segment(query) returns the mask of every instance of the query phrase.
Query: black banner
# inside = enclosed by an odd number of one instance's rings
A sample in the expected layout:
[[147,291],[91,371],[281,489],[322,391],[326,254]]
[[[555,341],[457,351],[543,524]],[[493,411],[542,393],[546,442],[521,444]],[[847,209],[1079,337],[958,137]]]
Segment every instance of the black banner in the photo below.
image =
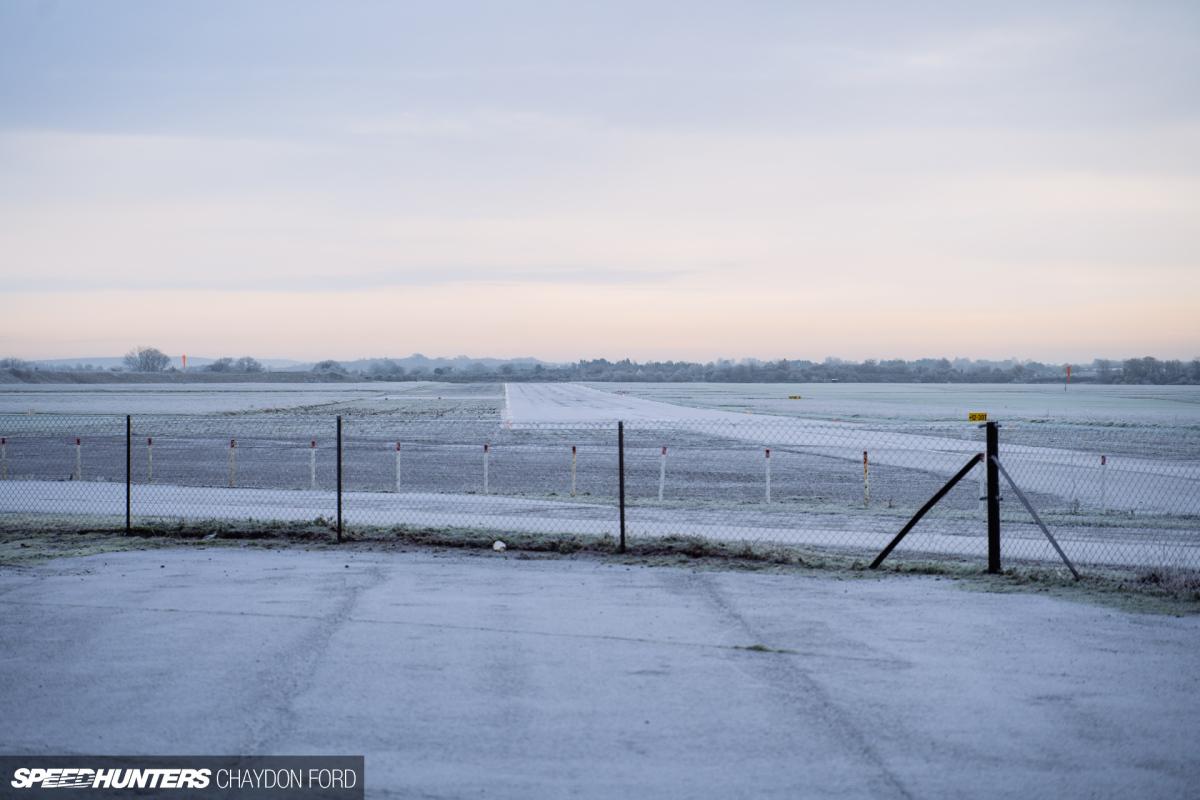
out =
[[364,796],[364,756],[88,756],[0,756],[0,799],[43,797],[42,789],[54,789],[53,798],[112,796],[195,798],[240,798],[244,800],[299,798],[306,800],[362,800]]

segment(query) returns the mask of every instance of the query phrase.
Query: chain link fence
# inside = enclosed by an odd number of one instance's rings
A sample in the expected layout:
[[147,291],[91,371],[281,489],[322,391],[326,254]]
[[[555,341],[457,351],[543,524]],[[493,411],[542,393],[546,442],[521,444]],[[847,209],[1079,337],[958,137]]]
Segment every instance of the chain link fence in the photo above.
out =
[[[984,432],[977,424],[858,424],[748,415],[745,421],[638,422],[618,423],[500,423],[466,419],[405,420],[383,415],[348,416],[340,421],[318,416],[107,416],[0,415],[0,523],[9,529],[108,530],[157,525],[308,523],[357,529],[427,530],[620,537],[622,500],[619,441],[623,439],[625,536],[630,541],[674,537],[833,551],[870,560],[947,480],[984,451]],[[1030,423],[1000,427],[1000,460],[1074,562],[1093,566],[1200,568],[1200,443],[1196,431],[1111,428]],[[890,557],[986,561],[988,549],[981,462],[923,518]],[[1002,551],[1005,562],[1057,562],[1059,558],[1023,507],[1002,490]]]

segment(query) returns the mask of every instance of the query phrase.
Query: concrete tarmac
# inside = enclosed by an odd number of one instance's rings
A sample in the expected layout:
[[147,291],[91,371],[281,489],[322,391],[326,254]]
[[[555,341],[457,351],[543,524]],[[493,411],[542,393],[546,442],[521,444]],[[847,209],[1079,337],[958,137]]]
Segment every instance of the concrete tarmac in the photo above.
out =
[[0,570],[0,748],[6,754],[365,754],[368,797],[424,798],[1041,797],[1196,797],[1200,773],[1200,619],[1137,615],[1031,595],[971,593],[950,580],[894,576],[859,580],[631,566],[592,557],[534,560],[499,554],[181,548],[62,559],[37,568]]

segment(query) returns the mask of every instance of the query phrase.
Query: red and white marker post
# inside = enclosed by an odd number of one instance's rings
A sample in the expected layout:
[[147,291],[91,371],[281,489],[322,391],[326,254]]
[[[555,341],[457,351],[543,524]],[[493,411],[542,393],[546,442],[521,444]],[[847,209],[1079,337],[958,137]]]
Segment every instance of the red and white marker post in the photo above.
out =
[[1100,506],[1102,514],[1107,514],[1106,499],[1106,456],[1101,454],[1100,459]]
[[868,456],[868,452],[863,450],[863,472],[864,494],[864,506],[869,507],[870,500],[869,489]]
[[765,454],[765,473],[766,477],[765,500],[767,504],[771,504],[771,494],[770,449],[766,449]]
[[666,463],[667,447],[663,445],[662,449],[660,473],[660,483],[658,499],[662,501],[664,497],[665,481],[665,469]]

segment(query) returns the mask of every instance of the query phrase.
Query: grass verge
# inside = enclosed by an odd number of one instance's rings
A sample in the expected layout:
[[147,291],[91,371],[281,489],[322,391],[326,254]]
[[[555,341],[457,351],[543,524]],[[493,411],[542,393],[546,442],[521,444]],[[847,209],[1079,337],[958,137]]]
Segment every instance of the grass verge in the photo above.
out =
[[[1200,571],[1175,567],[1128,570],[1086,568],[1077,583],[1063,567],[1011,564],[1001,574],[989,575],[982,563],[945,558],[925,559],[893,555],[878,571],[866,569],[874,554],[760,543],[715,541],[697,537],[676,536],[630,540],[624,553],[618,552],[618,540],[608,535],[505,533],[458,528],[436,528],[355,526],[347,530],[340,545],[328,520],[320,517],[310,522],[161,521],[138,525],[128,534],[119,529],[82,530],[69,524],[31,527],[24,520],[0,521],[0,567],[33,567],[53,559],[114,552],[190,546],[383,550],[419,548],[456,550],[482,557],[538,558],[593,557],[646,566],[816,575],[846,579],[880,579],[888,576],[919,575],[955,580],[968,590],[1007,593],[1037,593],[1077,602],[1098,604],[1132,612],[1181,615],[1200,614]],[[491,550],[498,537],[507,545],[503,553]]]

